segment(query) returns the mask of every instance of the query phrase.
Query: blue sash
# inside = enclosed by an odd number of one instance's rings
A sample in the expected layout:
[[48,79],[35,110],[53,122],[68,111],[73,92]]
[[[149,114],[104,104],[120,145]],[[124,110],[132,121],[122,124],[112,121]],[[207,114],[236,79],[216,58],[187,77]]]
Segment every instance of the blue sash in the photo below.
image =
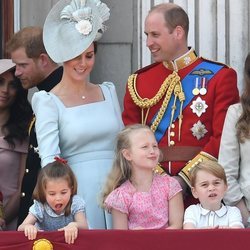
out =
[[[182,84],[182,87],[185,94],[185,100],[183,103],[183,110],[191,101],[194,97],[192,90],[196,87],[196,78],[199,77],[199,78],[204,77],[206,78],[206,88],[209,82],[209,81],[220,69],[224,67],[224,65],[217,64],[212,62],[204,61],[198,65],[187,75],[181,80]],[[174,101],[174,95],[172,95],[169,102],[168,106],[163,116],[161,121],[158,126],[155,132],[155,135],[158,142],[160,141],[166,132],[166,131],[170,125],[170,123],[172,108]],[[173,123],[176,120],[180,113],[180,102],[178,98],[176,101],[176,108],[173,119]],[[157,114],[155,114],[151,122],[151,125],[157,116]]]

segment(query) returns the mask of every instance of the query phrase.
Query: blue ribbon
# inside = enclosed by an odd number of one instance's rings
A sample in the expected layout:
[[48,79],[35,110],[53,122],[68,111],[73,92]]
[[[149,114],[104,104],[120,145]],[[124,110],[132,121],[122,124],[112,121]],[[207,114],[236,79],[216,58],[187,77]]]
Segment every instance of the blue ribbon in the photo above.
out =
[[[194,97],[192,91],[196,86],[195,87],[197,77],[205,77],[207,86],[205,87],[207,88],[209,81],[220,69],[224,67],[224,65],[217,64],[212,62],[209,62],[205,61],[196,66],[191,72],[182,79],[182,87],[185,94],[185,100],[183,103],[183,110],[191,101]],[[174,95],[172,95],[169,102],[168,106],[163,116],[161,121],[158,126],[155,132],[155,136],[158,142],[160,141],[166,132],[166,131],[170,125],[172,107],[174,103]],[[178,98],[176,101],[176,108],[173,119],[173,123],[175,121],[180,113],[180,102]],[[155,114],[151,122],[151,125],[157,116],[157,114]]]

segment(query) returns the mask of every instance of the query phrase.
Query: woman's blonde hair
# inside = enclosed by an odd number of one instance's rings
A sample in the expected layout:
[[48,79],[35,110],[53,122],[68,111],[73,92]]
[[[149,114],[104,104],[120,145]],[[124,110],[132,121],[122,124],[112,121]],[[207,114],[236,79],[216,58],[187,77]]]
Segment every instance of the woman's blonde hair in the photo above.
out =
[[133,124],[135,125],[130,125],[125,127],[117,136],[116,145],[115,155],[111,171],[108,177],[101,196],[101,205],[104,206],[104,202],[106,198],[112,191],[131,178],[131,167],[129,161],[124,157],[123,152],[124,149],[129,149],[131,146],[131,134],[135,132],[136,131],[143,129],[149,130],[153,133],[149,127],[145,125],[139,124]]
[[222,179],[227,186],[227,181],[225,172],[223,167],[216,161],[209,160],[205,160],[205,161],[198,163],[196,166],[191,169],[190,174],[190,182],[192,187],[194,187],[196,183],[196,180],[198,171],[202,170],[207,172],[210,173],[218,178]]
[[55,179],[61,178],[67,181],[68,184],[71,189],[71,196],[70,200],[65,209],[65,216],[69,215],[71,211],[72,197],[77,194],[77,183],[76,178],[73,172],[69,166],[65,163],[56,160],[56,161],[53,162],[48,164],[43,168],[40,171],[35,188],[33,194],[33,198],[45,205],[46,201],[46,185],[48,181]]

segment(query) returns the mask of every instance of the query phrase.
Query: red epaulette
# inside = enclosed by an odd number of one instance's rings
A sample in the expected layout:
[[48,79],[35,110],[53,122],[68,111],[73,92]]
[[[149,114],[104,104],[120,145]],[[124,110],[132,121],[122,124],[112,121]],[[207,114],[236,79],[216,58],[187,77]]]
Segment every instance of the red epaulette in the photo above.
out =
[[156,66],[161,63],[163,62],[157,62],[152,64],[151,64],[140,69],[135,72],[135,74],[138,74],[146,71]]
[[230,66],[221,62],[219,62],[212,60],[202,57],[201,57],[203,60],[208,62],[220,65],[223,65],[224,67],[231,68]]

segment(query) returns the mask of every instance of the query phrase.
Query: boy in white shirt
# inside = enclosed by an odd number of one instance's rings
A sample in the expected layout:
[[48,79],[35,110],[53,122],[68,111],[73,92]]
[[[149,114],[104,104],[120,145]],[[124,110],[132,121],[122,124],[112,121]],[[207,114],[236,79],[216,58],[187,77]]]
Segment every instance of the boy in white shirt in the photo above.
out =
[[242,221],[242,217],[240,211],[237,207],[229,206],[225,206],[222,202],[224,195],[227,190],[227,182],[225,173],[223,168],[215,161],[204,161],[199,163],[192,168],[190,172],[191,189],[192,193],[195,198],[199,199],[199,204],[189,206],[186,210],[184,216],[183,229],[218,228],[244,228]]

